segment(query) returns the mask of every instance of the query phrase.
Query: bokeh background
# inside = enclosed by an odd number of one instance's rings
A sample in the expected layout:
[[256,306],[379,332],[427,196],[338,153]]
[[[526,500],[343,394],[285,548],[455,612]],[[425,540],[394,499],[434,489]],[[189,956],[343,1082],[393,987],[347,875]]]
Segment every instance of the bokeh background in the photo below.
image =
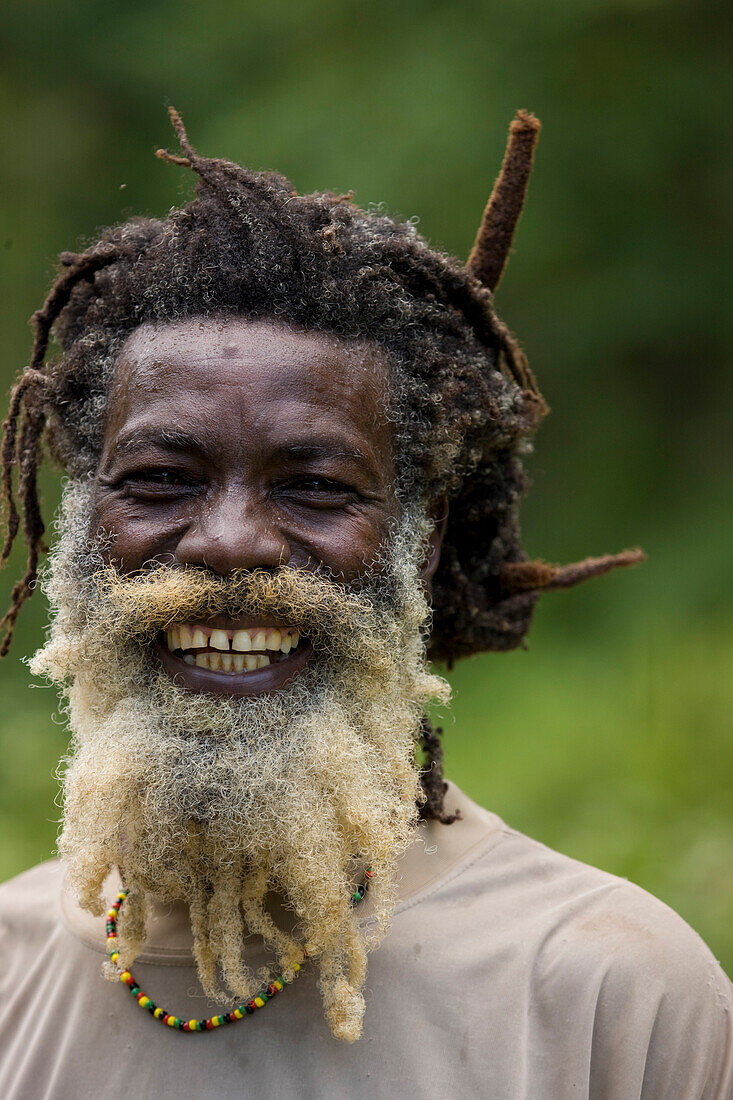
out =
[[[132,213],[161,214],[191,193],[188,174],[152,159],[155,146],[173,144],[164,107],[176,104],[200,150],[287,173],[299,190],[353,188],[360,204],[377,203],[418,222],[432,242],[465,257],[502,155],[507,126],[516,107],[533,110],[544,124],[529,201],[498,298],[499,311],[523,341],[553,411],[539,435],[524,523],[528,551],[560,562],[641,543],[650,557],[642,568],[544,598],[526,651],[469,660],[451,672],[456,704],[444,723],[447,772],[475,798],[547,844],[640,883],[683,914],[730,969],[733,964],[733,721],[731,374],[726,363],[724,319],[730,298],[722,252],[731,155],[723,126],[728,57],[722,4],[653,0],[539,0],[345,4],[329,1],[129,0],[123,5],[87,0],[4,0],[2,10],[0,255],[3,263],[1,385],[5,392],[30,352],[27,318],[44,298],[57,254]],[[41,641],[46,608],[38,595],[26,608],[13,651],[0,672],[0,879],[53,855],[58,814],[54,770],[67,741],[51,689],[33,683],[21,659]],[[49,473],[43,485],[49,514],[58,498],[58,479]],[[3,599],[22,562],[16,552],[0,584]]]

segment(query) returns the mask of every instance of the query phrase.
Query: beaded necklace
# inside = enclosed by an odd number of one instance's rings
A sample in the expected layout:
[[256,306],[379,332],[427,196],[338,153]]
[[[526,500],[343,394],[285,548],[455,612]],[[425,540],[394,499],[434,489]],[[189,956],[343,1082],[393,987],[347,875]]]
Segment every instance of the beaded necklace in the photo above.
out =
[[[212,1030],[221,1026],[239,1021],[263,1006],[293,980],[285,979],[282,975],[276,979],[246,1004],[242,1004],[229,1013],[220,1014],[201,1020],[193,1019],[185,1021],[158,1006],[142,991],[129,970],[124,970],[119,973],[120,981],[125,984],[140,1006],[148,1011],[156,1020],[165,1025],[188,1033]],[[107,914],[106,921],[107,947],[111,962],[116,966],[120,955],[117,949],[117,918],[129,891],[123,888],[118,894]],[[369,881],[372,877],[372,867],[365,870],[365,881],[359,885],[351,896],[351,902],[354,906],[363,900],[369,887]],[[297,973],[300,969],[300,965],[296,963],[292,968]]]

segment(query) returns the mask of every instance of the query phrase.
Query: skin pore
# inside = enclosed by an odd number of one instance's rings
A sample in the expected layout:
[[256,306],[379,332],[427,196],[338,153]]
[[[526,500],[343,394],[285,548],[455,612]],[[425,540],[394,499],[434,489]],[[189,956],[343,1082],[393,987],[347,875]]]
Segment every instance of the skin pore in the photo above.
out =
[[[394,459],[390,426],[385,411],[389,367],[379,349],[367,343],[341,340],[328,334],[300,331],[284,324],[234,316],[143,325],[124,344],[115,371],[100,463],[96,474],[92,526],[114,536],[111,558],[122,573],[133,573],[152,561],[176,566],[203,565],[222,576],[241,570],[326,567],[336,579],[349,585],[373,565],[400,508],[394,489]],[[178,632],[161,637],[156,648],[164,667],[186,690],[252,696],[282,688],[309,660],[308,639],[300,640],[296,624],[215,618],[193,624],[171,624]],[[426,583],[437,567],[441,530],[438,526],[422,573]]]

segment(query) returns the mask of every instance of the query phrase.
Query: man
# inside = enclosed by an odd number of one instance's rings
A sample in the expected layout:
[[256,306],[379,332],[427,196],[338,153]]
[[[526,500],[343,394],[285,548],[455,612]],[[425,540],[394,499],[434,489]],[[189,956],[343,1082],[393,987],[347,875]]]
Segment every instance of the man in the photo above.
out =
[[[730,986],[707,949],[682,921],[643,891],[523,838],[443,781],[439,738],[425,716],[431,700],[447,701],[447,687],[425,662],[517,646],[526,635],[537,594],[640,559],[636,551],[560,569],[524,559],[516,516],[524,482],[521,460],[545,407],[521,352],[495,314],[492,302],[524,196],[538,124],[522,111],[514,121],[505,160],[467,268],[429,248],[411,226],[357,209],[346,196],[297,196],[284,179],[198,156],[172,110],[184,156],[159,155],[198,174],[198,198],[161,221],[136,219],[106,232],[86,253],[62,255],[65,268],[37,316],[33,360],[12,394],[2,450],[9,550],[20,524],[12,475],[16,464],[30,560],[4,620],[6,653],[17,614],[35,579],[43,531],[35,484],[42,436],[70,476],[46,583],[54,612],[51,633],[32,666],[63,686],[75,742],[66,774],[61,856],[6,885],[0,894],[2,1096],[269,1096],[724,1097],[731,1084]],[[44,364],[53,325],[64,352],[57,364]]]

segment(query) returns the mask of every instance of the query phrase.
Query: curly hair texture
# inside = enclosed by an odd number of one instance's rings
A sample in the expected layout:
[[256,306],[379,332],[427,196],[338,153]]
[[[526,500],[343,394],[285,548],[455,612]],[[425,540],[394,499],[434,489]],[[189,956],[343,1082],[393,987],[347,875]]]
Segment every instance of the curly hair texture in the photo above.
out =
[[[440,566],[434,579],[430,657],[449,662],[478,652],[514,649],[526,636],[538,592],[639,560],[636,550],[563,569],[524,559],[517,512],[526,484],[522,461],[546,408],[522,351],[494,311],[493,292],[503,270],[526,191],[539,122],[521,110],[512,123],[506,156],[467,265],[432,249],[410,223],[357,207],[348,196],[320,192],[302,196],[279,174],[254,172],[226,161],[202,157],[192,148],[176,110],[169,110],[184,156],[157,150],[162,160],[192,169],[198,178],[194,200],[160,220],[139,217],[105,231],[84,253],[60,255],[63,268],[44,305],[33,317],[36,333],[31,361],[12,393],[2,444],[2,486],[9,525],[0,563],[6,562],[21,522],[14,485],[15,467],[28,553],[26,572],[13,588],[0,655],[7,653],[18,612],[35,583],[44,530],[36,483],[44,433],[55,460],[73,477],[93,472],[98,458],[110,380],[118,351],[131,332],[143,322],[228,314],[277,319],[308,329],[372,341],[383,349],[392,367],[390,406],[398,456],[398,492],[403,502],[450,500],[450,510]],[[52,328],[63,351],[57,362],[44,362]]]
[[[164,564],[135,575],[122,574],[104,560],[105,537],[88,540],[93,482],[83,478],[66,489],[45,586],[54,614],[47,642],[32,660],[33,671],[59,684],[74,736],[64,772],[64,820],[59,845],[73,889],[84,908],[101,916],[103,885],[113,865],[131,892],[119,930],[120,965],[129,968],[143,943],[147,898],[188,901],[195,959],[203,988],[211,999],[246,1001],[307,956],[316,969],[328,1021],[335,1036],[352,1042],[361,1032],[366,955],[388,930],[397,898],[400,854],[412,843],[419,805],[425,804],[414,752],[427,706],[449,702],[449,686],[426,668],[422,627],[430,614],[418,567],[424,551],[425,521],[417,511],[406,511],[378,570],[356,592],[319,570],[247,570],[221,575],[202,567],[172,569]],[[187,691],[164,671],[150,649],[170,621],[197,621],[213,613],[298,623],[313,645],[307,666],[280,691],[250,698]],[[363,865],[374,869],[370,892],[375,921],[363,928],[350,900]],[[278,968],[264,979],[245,940],[242,918],[250,933],[259,933]],[[266,898],[273,890],[292,916],[276,922]],[[106,974],[119,981],[119,969]]]

